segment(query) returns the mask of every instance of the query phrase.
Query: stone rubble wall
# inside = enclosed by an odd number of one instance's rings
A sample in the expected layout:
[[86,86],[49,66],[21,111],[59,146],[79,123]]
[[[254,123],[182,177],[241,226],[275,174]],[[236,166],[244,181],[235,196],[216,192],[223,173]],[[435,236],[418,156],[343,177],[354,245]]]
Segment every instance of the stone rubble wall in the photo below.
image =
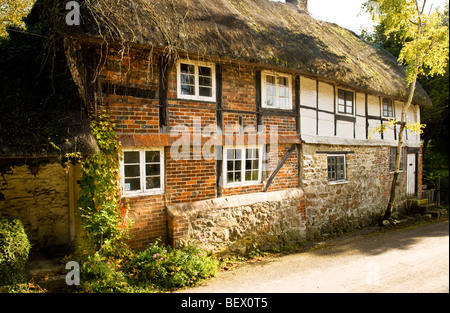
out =
[[[306,197],[308,240],[324,234],[364,227],[374,223],[381,217],[386,208],[393,174],[389,170],[389,147],[379,146],[348,146],[309,144],[303,143],[302,148],[302,167],[303,175],[302,186]],[[352,152],[346,155],[346,165],[347,181],[340,183],[329,183],[327,179],[327,154],[316,152],[325,151],[343,151],[343,150]],[[405,209],[406,201],[406,170],[399,174],[394,210],[401,211]]]
[[256,243],[258,248],[267,249],[302,242],[306,237],[306,219],[304,195],[302,189],[290,189],[281,191],[233,196],[202,201],[194,203],[168,206],[169,220],[169,235],[174,245],[182,245],[199,241],[203,241],[209,251],[218,254],[242,255],[249,251]]
[[28,166],[14,167],[12,176],[7,174],[0,178],[0,191],[2,195],[0,202],[0,216],[10,216],[22,219],[29,239],[33,245],[33,247],[42,248],[67,245],[69,241],[69,203],[68,176],[64,168],[59,164],[50,164],[43,166],[39,166],[36,176],[31,173]]

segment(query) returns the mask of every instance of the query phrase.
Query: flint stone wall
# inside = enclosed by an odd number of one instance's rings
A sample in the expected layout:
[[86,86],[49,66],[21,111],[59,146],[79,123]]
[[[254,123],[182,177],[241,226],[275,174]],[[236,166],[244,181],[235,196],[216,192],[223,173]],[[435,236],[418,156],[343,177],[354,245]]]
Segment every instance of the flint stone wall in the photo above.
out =
[[[302,144],[302,186],[306,196],[308,240],[338,231],[345,231],[374,224],[384,214],[389,198],[389,193],[393,175],[389,168],[389,147],[383,146],[348,146],[313,144]],[[347,151],[346,158],[346,182],[330,183],[327,178],[327,155],[333,155],[332,151]],[[404,212],[406,205],[406,169],[399,174],[397,185],[397,195],[395,199],[393,211]],[[327,150],[331,153],[319,153]]]
[[169,236],[173,245],[183,245],[200,240],[204,242],[207,250],[217,254],[244,254],[256,244],[258,248],[267,249],[302,242],[306,237],[306,220],[304,194],[301,189],[290,189],[281,191],[232,196],[186,204],[173,205],[168,207],[169,219]]
[[64,168],[59,164],[51,164],[39,167],[36,175],[32,175],[28,166],[13,167],[12,171],[12,175],[7,174],[0,178],[0,192],[2,195],[0,199],[0,216],[9,216],[22,219],[29,239],[34,247],[40,249],[57,246],[69,245],[69,211],[68,176]]

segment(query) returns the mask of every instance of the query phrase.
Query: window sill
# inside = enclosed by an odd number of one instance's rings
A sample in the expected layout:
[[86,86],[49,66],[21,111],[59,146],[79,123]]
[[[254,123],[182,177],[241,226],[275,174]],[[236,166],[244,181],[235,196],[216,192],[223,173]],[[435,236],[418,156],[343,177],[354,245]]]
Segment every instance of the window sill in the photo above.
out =
[[239,187],[256,186],[261,186],[264,184],[260,182],[246,182],[244,183],[237,183],[227,184],[222,187],[225,188],[232,188]]
[[181,101],[185,101],[202,102],[213,103],[217,102],[216,98],[214,97],[209,97],[193,96],[189,96],[177,95],[177,99],[175,100]]
[[346,184],[350,182],[347,180],[339,180],[335,181],[328,181],[328,185],[333,185]]
[[164,190],[158,190],[156,191],[145,191],[147,192],[132,193],[124,194],[120,197],[123,198],[130,199],[144,197],[149,196],[162,195],[164,194]]

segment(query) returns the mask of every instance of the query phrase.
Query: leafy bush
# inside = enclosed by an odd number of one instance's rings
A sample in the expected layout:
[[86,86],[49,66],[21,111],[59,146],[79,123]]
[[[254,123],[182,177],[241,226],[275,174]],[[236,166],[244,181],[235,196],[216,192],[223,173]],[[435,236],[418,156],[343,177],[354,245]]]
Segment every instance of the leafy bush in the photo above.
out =
[[149,286],[154,286],[158,289],[172,289],[194,285],[203,279],[215,276],[218,265],[218,261],[207,255],[199,245],[193,245],[187,246],[179,250],[166,246],[161,245],[157,242],[139,254],[130,262],[129,269],[134,278],[136,284],[143,284]]
[[105,293],[118,292],[122,292],[128,285],[125,275],[118,264],[112,260],[106,258],[98,253],[96,253],[92,256],[88,257],[87,261],[82,264],[80,269],[81,275],[82,289],[84,292]]
[[6,285],[18,283],[24,281],[25,275],[25,266],[28,260],[29,253],[31,246],[24,228],[22,221],[18,219],[6,218],[0,218],[0,225],[0,285]]

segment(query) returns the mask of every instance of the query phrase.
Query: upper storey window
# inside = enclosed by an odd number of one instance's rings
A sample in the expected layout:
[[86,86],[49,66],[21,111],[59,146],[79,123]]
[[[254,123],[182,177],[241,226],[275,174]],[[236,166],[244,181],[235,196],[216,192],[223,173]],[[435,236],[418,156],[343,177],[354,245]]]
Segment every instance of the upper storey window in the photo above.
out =
[[384,98],[383,99],[383,117],[394,117],[394,114],[393,103],[392,99]]
[[338,113],[343,114],[348,114],[353,115],[354,113],[354,93],[350,91],[339,89],[338,90]]
[[216,102],[215,87],[216,82],[215,73],[215,65],[211,63],[187,60],[180,60],[177,65],[177,90],[178,98],[185,99],[207,101]]
[[272,108],[288,110],[292,110],[292,107],[291,76],[286,74],[271,72],[267,71],[263,71],[261,76],[262,82],[262,108]]

